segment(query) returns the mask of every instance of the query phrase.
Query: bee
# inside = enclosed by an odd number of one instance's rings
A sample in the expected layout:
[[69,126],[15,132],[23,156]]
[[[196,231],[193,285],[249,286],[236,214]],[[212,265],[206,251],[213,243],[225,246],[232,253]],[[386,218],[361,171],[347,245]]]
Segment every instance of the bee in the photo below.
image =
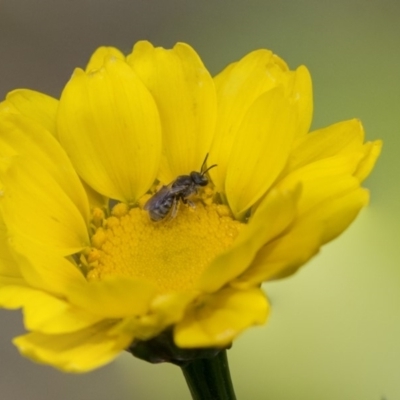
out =
[[170,212],[170,217],[174,218],[178,212],[179,201],[181,201],[185,204],[189,204],[191,207],[195,207],[194,203],[189,200],[190,197],[197,192],[199,187],[208,185],[208,179],[205,175],[210,169],[216,167],[217,164],[212,165],[204,170],[208,156],[207,154],[201,167],[200,172],[196,171],[192,171],[189,175],[179,175],[176,179],[166,186],[165,185],[146,202],[143,208],[148,211],[152,221],[160,221],[166,217]]

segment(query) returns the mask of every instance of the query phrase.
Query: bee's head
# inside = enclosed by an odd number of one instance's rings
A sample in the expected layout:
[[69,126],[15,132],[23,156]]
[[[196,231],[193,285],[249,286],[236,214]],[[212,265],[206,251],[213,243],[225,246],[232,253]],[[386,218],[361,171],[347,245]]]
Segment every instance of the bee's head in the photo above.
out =
[[194,183],[199,186],[206,186],[208,183],[208,178],[202,173],[195,171],[194,171],[190,173],[190,176]]
[[210,169],[215,167],[218,165],[216,164],[212,165],[204,170],[203,170],[206,164],[208,156],[208,152],[207,154],[200,169],[201,172],[193,171],[191,172],[190,176],[194,183],[199,186],[206,186],[208,183],[208,179],[205,175]]

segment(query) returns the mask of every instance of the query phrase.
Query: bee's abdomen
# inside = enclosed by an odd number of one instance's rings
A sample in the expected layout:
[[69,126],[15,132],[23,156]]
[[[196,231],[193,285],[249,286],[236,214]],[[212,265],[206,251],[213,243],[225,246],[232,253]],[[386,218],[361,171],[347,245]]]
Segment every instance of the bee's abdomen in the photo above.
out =
[[155,221],[159,221],[165,218],[171,209],[174,200],[173,197],[168,197],[156,208],[151,209],[149,213],[151,220]]

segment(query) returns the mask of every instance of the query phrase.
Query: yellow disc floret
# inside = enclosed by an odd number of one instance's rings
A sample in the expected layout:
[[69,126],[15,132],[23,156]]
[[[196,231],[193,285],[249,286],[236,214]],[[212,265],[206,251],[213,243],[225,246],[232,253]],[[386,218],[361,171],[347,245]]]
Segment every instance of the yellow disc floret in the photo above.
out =
[[129,210],[123,205],[117,205],[118,209],[113,210],[112,216],[105,220],[104,227],[99,227],[91,239],[93,248],[88,257],[88,261],[91,268],[88,274],[88,280],[99,280],[112,276],[126,276],[146,279],[156,284],[161,293],[175,291],[190,290],[205,269],[215,257],[229,247],[237,236],[243,224],[233,219],[222,205],[213,204],[205,205],[199,202],[195,209],[181,205],[179,212],[175,218],[156,223],[150,220],[148,213],[139,208],[133,208]]

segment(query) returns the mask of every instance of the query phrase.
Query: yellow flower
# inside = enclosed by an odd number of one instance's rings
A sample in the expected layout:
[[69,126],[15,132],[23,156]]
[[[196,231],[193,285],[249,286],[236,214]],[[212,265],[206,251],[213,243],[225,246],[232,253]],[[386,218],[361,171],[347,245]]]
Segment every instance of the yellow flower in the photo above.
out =
[[[381,148],[380,141],[364,143],[363,129],[359,121],[351,119],[308,134],[312,115],[312,93],[310,76],[305,66],[291,72],[284,61],[268,50],[253,51],[212,78],[193,49],[185,44],[178,44],[171,50],[155,48],[148,42],[138,42],[127,58],[116,48],[100,48],[93,55],[85,71],[77,68],[58,100],[30,90],[14,90],[0,106],[0,196],[1,222],[0,305],[8,309],[22,308],[28,333],[15,339],[14,343],[25,356],[67,371],[83,372],[107,363],[135,340],[149,340],[172,326],[175,344],[182,348],[226,347],[246,328],[266,321],[270,307],[260,287],[262,282],[291,275],[326,243],[341,234],[367,202],[368,192],[359,185],[372,169]],[[208,153],[207,166],[218,164],[207,173],[210,182],[185,204],[186,196],[182,188],[175,191],[165,188],[176,214],[154,223],[143,206],[160,188],[193,171],[198,171]]]

